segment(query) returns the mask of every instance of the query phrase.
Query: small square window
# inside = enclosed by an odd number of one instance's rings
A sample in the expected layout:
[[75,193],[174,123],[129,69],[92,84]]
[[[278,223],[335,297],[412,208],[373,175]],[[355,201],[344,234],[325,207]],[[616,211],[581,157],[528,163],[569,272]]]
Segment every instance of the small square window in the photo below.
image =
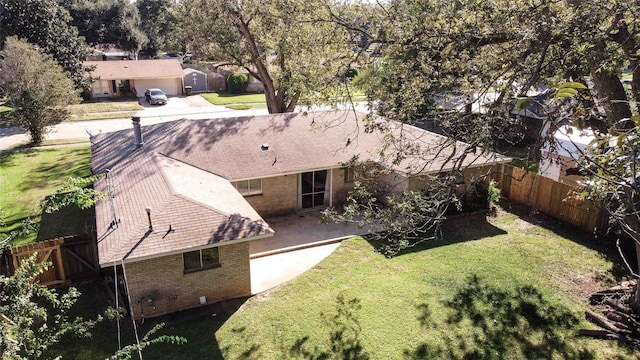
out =
[[219,248],[216,247],[214,248],[205,249],[201,250],[202,256],[202,265],[203,267],[220,264],[219,263]]
[[185,273],[199,270],[204,269],[216,267],[220,266],[220,256],[218,247],[217,247],[193,251],[183,253],[184,271]]
[[238,181],[233,183],[233,184],[241,195],[251,195],[262,194],[262,179],[258,178],[259,179],[254,179]]
[[343,169],[344,171],[344,182],[347,183],[353,182],[355,179],[355,171],[353,167],[347,167]]
[[201,268],[200,255],[200,251],[190,251],[192,252],[187,252],[183,254],[184,262],[184,270],[187,271],[193,270]]

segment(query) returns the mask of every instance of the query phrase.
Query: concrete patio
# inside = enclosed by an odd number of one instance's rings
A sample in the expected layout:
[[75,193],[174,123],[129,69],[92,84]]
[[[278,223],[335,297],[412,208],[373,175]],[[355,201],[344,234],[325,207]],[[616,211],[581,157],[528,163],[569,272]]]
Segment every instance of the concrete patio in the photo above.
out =
[[252,294],[256,294],[272,288],[290,280],[310,269],[330,254],[340,245],[340,241],[356,235],[362,235],[367,233],[367,229],[359,229],[355,224],[333,223],[324,224],[320,222],[321,216],[320,212],[307,212],[292,215],[265,219],[275,231],[274,237],[254,241],[250,243]]

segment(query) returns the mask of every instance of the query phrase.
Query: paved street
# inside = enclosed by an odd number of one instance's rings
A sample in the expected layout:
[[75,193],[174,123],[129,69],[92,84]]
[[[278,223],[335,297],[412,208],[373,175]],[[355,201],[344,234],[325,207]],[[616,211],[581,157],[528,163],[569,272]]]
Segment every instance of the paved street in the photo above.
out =
[[[187,97],[170,97],[167,105],[161,106],[150,105],[142,99],[141,103],[145,110],[138,111],[136,115],[141,117],[141,122],[143,126],[187,118],[196,120],[204,119],[247,116],[268,115],[267,109],[234,110],[218,105],[213,105],[198,95],[194,95]],[[53,126],[45,138],[46,140],[89,138],[89,133],[97,135],[102,132],[109,132],[131,128],[131,118],[123,118],[123,119],[65,122]],[[15,144],[27,142],[29,138],[25,131],[18,127],[0,127],[0,151],[6,150]],[[360,112],[369,112],[365,103],[357,103],[356,110]],[[316,107],[311,110],[318,110],[329,109],[323,107]]]
[[[186,118],[191,119],[205,119],[226,117],[249,116],[264,115],[268,114],[267,109],[247,110],[232,110],[223,106],[211,105],[206,105],[198,99],[205,100],[196,95],[197,99],[182,98],[170,98],[168,104],[164,106],[151,106],[142,101],[145,109],[137,112],[137,116],[141,117],[142,125],[149,125]],[[89,133],[95,134],[131,128],[131,117],[121,119],[100,120],[88,121],[64,122],[53,126],[45,138],[49,140],[66,139],[89,138]],[[6,150],[15,144],[28,141],[29,137],[20,127],[0,127],[0,151]]]

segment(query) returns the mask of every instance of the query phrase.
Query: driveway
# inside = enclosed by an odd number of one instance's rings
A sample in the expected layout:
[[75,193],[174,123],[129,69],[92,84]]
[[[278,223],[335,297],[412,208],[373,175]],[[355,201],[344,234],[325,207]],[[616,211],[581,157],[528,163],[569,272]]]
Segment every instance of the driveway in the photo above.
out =
[[145,111],[150,110],[161,110],[163,111],[179,109],[187,109],[191,107],[191,105],[181,97],[168,97],[167,104],[163,105],[152,105],[147,102],[143,96],[138,99],[139,104],[145,108]]

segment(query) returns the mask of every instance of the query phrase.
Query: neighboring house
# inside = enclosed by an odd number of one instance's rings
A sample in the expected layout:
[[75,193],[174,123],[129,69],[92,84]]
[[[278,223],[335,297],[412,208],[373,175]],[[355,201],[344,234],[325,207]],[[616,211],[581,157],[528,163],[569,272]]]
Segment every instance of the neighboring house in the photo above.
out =
[[91,85],[91,94],[93,98],[106,98],[124,96],[129,92],[139,97],[143,96],[145,90],[151,88],[161,88],[168,96],[175,96],[183,93],[183,72],[179,60],[128,60],[106,61],[84,61],[85,66],[96,67],[89,74],[96,79]]
[[185,87],[190,86],[193,92],[204,92],[208,91],[208,78],[207,74],[201,71],[195,69],[189,68],[185,68],[183,71],[183,82]]
[[[108,192],[113,196],[96,204],[96,215],[99,261],[102,268],[119,267],[124,271],[135,318],[155,316],[212,302],[251,294],[249,241],[273,236],[274,232],[263,218],[320,209],[342,203],[353,186],[353,171],[343,165],[357,155],[361,161],[377,161],[384,138],[378,134],[361,131],[362,124],[353,112],[312,112],[307,115],[300,113],[204,120],[182,120],[141,127],[139,118],[134,118],[134,129],[101,134],[92,139],[92,167],[94,173],[107,175],[95,183],[96,190]],[[449,154],[445,151],[432,153],[433,161],[427,167],[423,161],[404,161],[392,167],[399,176],[389,180],[403,189],[418,189],[425,180],[421,175],[440,171]],[[410,126],[395,130],[418,143],[436,145],[446,141],[444,137]],[[465,165],[481,167],[510,160],[503,157],[467,156]],[[417,176],[409,176],[406,172],[420,170]]]
[[556,130],[553,135],[554,145],[552,149],[547,142],[542,150],[542,158],[539,165],[539,171],[541,175],[559,182],[571,185],[574,185],[583,178],[579,173],[575,159],[579,157],[581,153],[595,138],[592,130],[580,130],[573,126],[565,125]]

